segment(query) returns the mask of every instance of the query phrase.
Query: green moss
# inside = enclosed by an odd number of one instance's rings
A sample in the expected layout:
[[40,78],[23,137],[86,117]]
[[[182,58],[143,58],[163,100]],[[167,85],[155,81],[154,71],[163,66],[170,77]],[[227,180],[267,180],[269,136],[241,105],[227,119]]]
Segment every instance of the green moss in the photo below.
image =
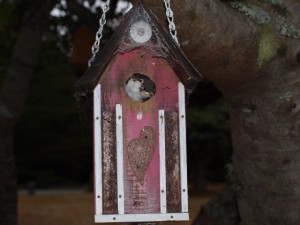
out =
[[267,24],[269,23],[271,19],[269,14],[261,8],[254,5],[247,4],[237,1],[229,1],[228,4],[233,8],[246,15],[257,23],[260,24]]
[[270,26],[265,26],[262,31],[262,33],[259,41],[258,50],[258,56],[257,63],[259,67],[261,67],[266,63],[276,56],[279,49],[281,45],[279,40],[276,34],[276,31]]
[[272,0],[272,4],[276,6],[283,6],[283,0]]
[[289,102],[290,101],[292,100],[293,96],[292,92],[290,91],[288,91],[284,93],[280,96],[279,97],[280,100],[284,100]]
[[278,17],[276,20],[277,25],[281,35],[296,39],[300,39],[300,30],[295,28],[293,25],[289,25],[282,17]]
[[300,39],[300,30],[296,28],[293,25],[289,25],[283,17],[287,15],[288,13],[283,1],[284,0],[272,0],[272,5],[273,3],[274,8],[276,8],[277,15],[276,15],[271,18],[271,17],[268,12],[267,12],[261,8],[255,5],[243,3],[243,2],[235,0],[231,0],[233,1],[228,1],[227,4],[231,7],[244,14],[254,21],[258,24],[261,25],[265,25],[270,24],[271,20],[272,21],[276,23],[276,27],[281,35],[291,38],[298,39]]

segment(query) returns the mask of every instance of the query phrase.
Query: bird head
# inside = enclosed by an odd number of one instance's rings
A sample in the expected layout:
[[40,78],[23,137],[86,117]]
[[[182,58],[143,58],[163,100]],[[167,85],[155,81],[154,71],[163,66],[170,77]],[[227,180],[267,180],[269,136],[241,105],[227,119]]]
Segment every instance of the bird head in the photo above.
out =
[[127,94],[132,100],[140,102],[144,102],[148,100],[155,94],[156,90],[156,86],[154,82],[148,77],[140,73],[134,73],[127,82],[125,87]]

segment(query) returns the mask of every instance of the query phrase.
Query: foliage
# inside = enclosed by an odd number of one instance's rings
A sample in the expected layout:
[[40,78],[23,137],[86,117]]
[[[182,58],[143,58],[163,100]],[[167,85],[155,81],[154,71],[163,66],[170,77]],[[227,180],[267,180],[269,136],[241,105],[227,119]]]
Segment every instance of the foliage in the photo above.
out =
[[[198,100],[198,107],[187,108],[187,135],[188,157],[190,177],[193,180],[199,179],[199,176],[204,176],[204,180],[217,181],[225,180],[226,174],[225,165],[230,162],[230,160],[232,149],[230,138],[229,121],[228,111],[223,99],[219,97],[212,98],[210,102],[207,102],[208,105],[201,107],[201,98],[214,94],[218,96],[218,94],[214,93],[217,90],[211,90],[207,89]],[[201,88],[209,87],[210,84],[204,83]]]
[[19,3],[14,3],[14,5],[11,1],[7,0],[4,0],[0,1],[0,47],[1,51],[0,60],[0,88],[2,85],[4,80],[4,76],[5,68],[8,65],[12,50],[21,24],[21,19],[23,15],[22,10],[20,10],[24,7]]
[[26,107],[22,118],[16,130],[16,145],[19,180],[22,183],[32,180],[36,180],[41,184],[56,183],[87,182],[87,176],[91,171],[92,166],[90,162],[92,154],[83,139],[75,101],[73,95],[73,90],[75,78],[74,73],[67,57],[61,53],[56,45],[55,39],[49,38],[44,44],[43,52],[40,64],[36,71],[37,75],[33,81]]

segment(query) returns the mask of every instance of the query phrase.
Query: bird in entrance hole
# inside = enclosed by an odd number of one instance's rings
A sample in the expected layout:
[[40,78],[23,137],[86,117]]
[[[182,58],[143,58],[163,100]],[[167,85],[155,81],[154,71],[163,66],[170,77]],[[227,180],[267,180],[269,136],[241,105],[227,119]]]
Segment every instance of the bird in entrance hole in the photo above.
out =
[[154,82],[148,77],[140,73],[134,73],[127,81],[125,87],[126,92],[129,97],[134,101],[140,102],[144,102],[148,100],[154,95],[155,95],[156,90],[156,86]]

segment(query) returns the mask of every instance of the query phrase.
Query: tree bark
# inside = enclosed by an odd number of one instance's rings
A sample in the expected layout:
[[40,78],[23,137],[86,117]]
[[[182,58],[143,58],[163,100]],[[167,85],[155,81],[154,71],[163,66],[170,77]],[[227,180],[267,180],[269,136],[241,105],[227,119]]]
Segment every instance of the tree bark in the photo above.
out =
[[[285,0],[281,1],[269,0],[222,1],[218,0],[184,0],[171,2],[175,17],[180,42],[183,50],[207,80],[212,81],[222,92],[230,108],[232,139],[234,148],[233,161],[236,177],[240,187],[237,193],[238,206],[243,225],[289,225],[300,224],[300,125],[300,88],[300,2],[295,0]],[[145,1],[164,23],[165,15],[162,1],[152,0]]]
[[35,0],[30,2],[31,4],[28,11],[25,16],[12,56],[11,62],[6,73],[6,79],[3,85],[0,95],[0,182],[0,225],[17,225],[17,183],[14,152],[13,145],[13,134],[15,125],[21,114],[25,102],[32,77],[34,73],[34,70],[38,62],[38,56],[41,49],[42,42],[41,39],[42,35],[48,27],[48,21],[50,16],[49,12],[53,8],[56,1],[52,0],[44,1]]

